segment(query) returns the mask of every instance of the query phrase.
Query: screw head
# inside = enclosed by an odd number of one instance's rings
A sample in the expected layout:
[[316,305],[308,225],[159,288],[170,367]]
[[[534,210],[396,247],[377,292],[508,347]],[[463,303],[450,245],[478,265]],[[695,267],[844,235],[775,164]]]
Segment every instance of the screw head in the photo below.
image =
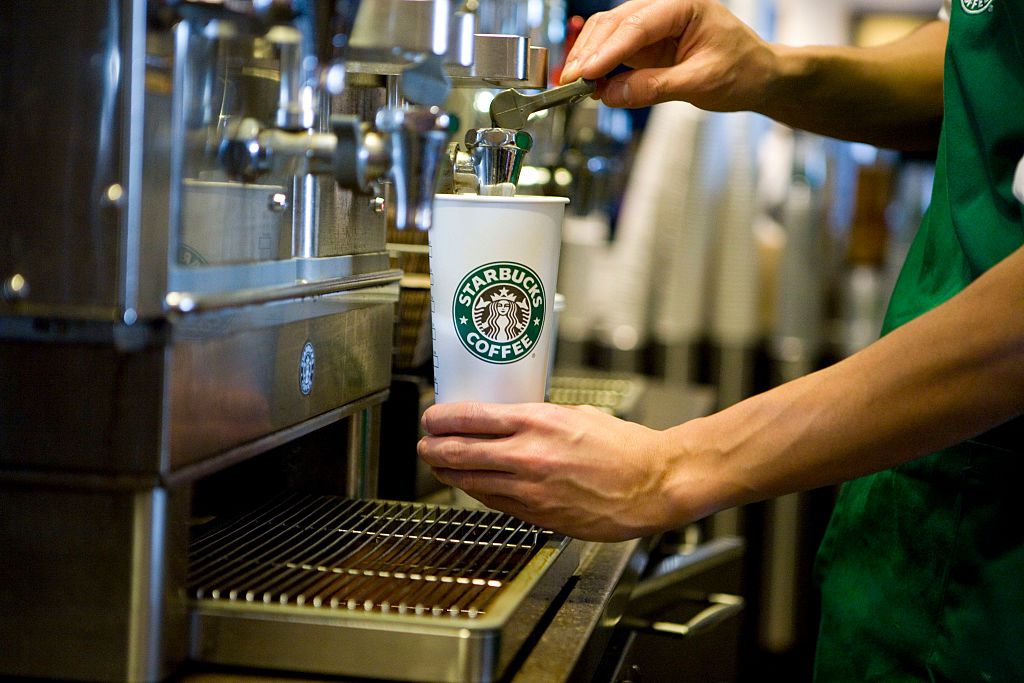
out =
[[113,183],[106,188],[101,197],[101,202],[107,206],[120,206],[124,195],[124,188],[118,183]]
[[278,213],[284,212],[289,207],[288,197],[285,193],[279,192],[274,192],[268,198],[268,209],[273,212]]
[[5,299],[12,301],[23,299],[28,296],[29,290],[28,283],[21,274],[17,273],[5,279],[2,286],[2,294]]

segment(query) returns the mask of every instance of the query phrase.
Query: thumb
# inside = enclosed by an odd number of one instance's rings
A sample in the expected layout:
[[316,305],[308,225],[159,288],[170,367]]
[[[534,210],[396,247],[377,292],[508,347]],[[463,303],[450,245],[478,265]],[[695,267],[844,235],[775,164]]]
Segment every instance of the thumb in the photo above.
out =
[[669,76],[673,68],[644,68],[619,74],[607,80],[599,92],[601,100],[608,106],[633,108],[644,107],[678,98],[671,92]]
[[684,62],[670,67],[638,69],[617,75],[607,80],[599,92],[602,101],[608,106],[638,108],[671,101],[681,101],[692,102],[701,106],[706,105],[709,77],[707,71],[698,65]]

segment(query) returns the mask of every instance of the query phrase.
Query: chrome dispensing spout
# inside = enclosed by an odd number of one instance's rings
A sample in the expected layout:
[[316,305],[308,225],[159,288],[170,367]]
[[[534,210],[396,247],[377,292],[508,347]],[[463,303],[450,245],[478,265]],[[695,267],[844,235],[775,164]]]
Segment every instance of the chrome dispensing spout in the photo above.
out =
[[468,130],[465,140],[478,186],[477,191],[482,195],[512,196],[515,192],[525,155],[532,147],[532,137],[524,131],[505,128],[484,128]]
[[411,226],[424,231],[431,227],[433,198],[438,177],[447,158],[445,152],[452,134],[458,127],[458,118],[435,107],[410,107],[405,109],[383,108],[377,112],[374,129],[352,117],[334,116],[331,121],[337,145],[333,159],[333,173],[340,185],[360,191],[368,191],[380,180],[387,179],[393,183],[395,207],[395,226],[401,230]]
[[470,129],[465,137],[466,153],[459,150],[457,145],[447,153],[447,186],[452,192],[475,191],[482,195],[514,196],[526,153],[533,147],[533,138],[522,129],[526,124],[530,114],[557,106],[571,104],[593,93],[596,83],[581,78],[571,84],[550,89],[534,95],[527,95],[511,89],[498,93],[490,103],[491,128]]
[[396,226],[400,229],[411,226],[423,230],[429,229],[432,223],[433,196],[449,139],[458,126],[458,118],[435,107],[425,108],[416,107],[405,109],[381,109],[376,116],[376,127],[387,136],[391,164],[388,174],[394,186]]
[[459,143],[450,143],[441,172],[441,191],[456,194],[466,193],[493,196],[514,196],[526,154],[532,148],[533,140],[529,133],[521,130],[501,128],[483,128],[468,130],[465,138],[466,150],[461,149]]

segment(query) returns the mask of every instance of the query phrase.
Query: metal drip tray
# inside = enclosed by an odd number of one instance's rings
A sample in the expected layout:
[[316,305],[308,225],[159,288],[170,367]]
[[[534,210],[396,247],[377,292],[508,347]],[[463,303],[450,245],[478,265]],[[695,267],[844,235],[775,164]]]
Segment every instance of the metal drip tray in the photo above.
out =
[[493,511],[324,496],[290,496],[222,524],[197,537],[191,545],[188,590],[193,603],[192,658],[203,662],[338,675],[422,681],[489,681],[499,676],[577,567],[578,554],[566,538]]
[[555,374],[551,377],[549,392],[549,402],[565,405],[590,405],[610,414],[628,419],[634,411],[638,401],[645,388],[645,382],[640,375],[588,374]]

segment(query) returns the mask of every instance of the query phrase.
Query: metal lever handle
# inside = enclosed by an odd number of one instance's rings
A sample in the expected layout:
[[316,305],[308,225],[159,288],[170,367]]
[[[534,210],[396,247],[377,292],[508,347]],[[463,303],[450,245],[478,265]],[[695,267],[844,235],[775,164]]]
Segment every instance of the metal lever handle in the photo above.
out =
[[619,624],[635,630],[677,637],[693,636],[710,629],[741,611],[745,603],[741,596],[730,594],[711,593],[706,596],[709,606],[702,610],[684,624],[680,624],[672,622],[656,621],[630,616],[623,617]]
[[525,127],[529,115],[555,106],[571,104],[592,94],[596,86],[595,82],[580,78],[572,83],[540,92],[534,95],[527,95],[512,89],[500,92],[493,99],[490,105],[490,114],[493,127],[519,130]]

